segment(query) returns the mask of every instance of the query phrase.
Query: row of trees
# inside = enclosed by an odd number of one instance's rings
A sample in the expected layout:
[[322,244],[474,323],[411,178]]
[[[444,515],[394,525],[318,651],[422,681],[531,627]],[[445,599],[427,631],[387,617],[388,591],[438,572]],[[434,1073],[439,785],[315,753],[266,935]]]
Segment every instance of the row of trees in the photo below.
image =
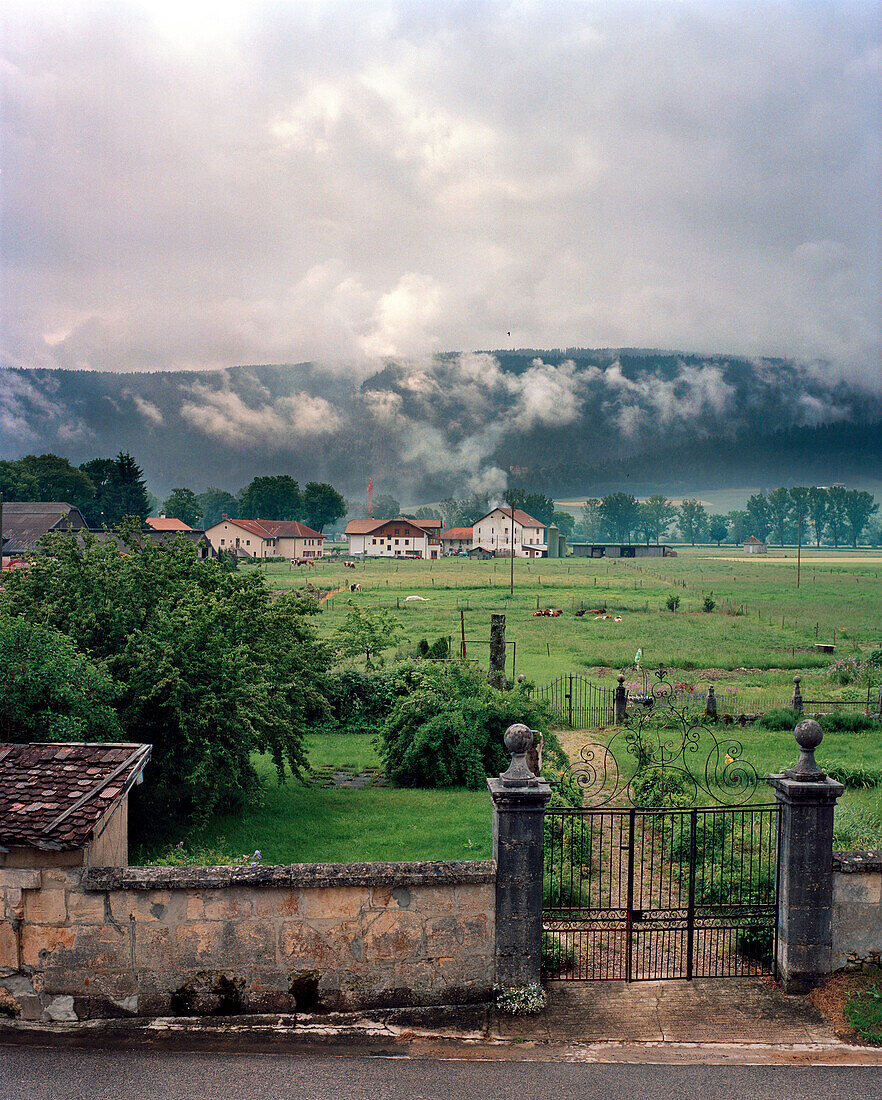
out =
[[[879,507],[871,493],[861,490],[848,490],[841,486],[828,487],[808,487],[778,488],[768,494],[758,493],[750,497],[744,510],[734,510],[725,515],[709,514],[702,502],[686,499],[677,507],[662,494],[655,494],[642,503],[631,494],[619,492],[587,500],[582,512],[582,523],[576,526],[576,535],[591,540],[609,539],[618,542],[658,542],[669,536],[674,524],[681,539],[692,544],[705,541],[741,543],[751,535],[765,541],[771,538],[780,545],[796,541],[800,523],[806,543],[812,536],[818,547],[825,538],[837,547],[844,542],[856,547]],[[874,529],[873,537],[878,539],[882,532]]]
[[310,482],[301,490],[297,481],[289,475],[257,476],[236,495],[214,487],[198,494],[186,487],[175,488],[165,502],[160,502],[148,492],[141,468],[130,454],[122,452],[114,458],[96,458],[76,467],[66,458],[54,454],[32,455],[13,461],[0,461],[0,492],[7,501],[63,501],[80,509],[90,527],[117,526],[126,515],[143,519],[162,510],[169,517],[179,519],[191,526],[212,526],[225,513],[234,518],[284,520],[299,519],[318,531],[346,514],[346,504],[340,493],[327,483]]
[[301,491],[298,482],[289,475],[257,476],[236,495],[212,486],[199,495],[188,488],[175,488],[162,506],[166,516],[179,519],[191,526],[209,527],[218,522],[224,514],[239,519],[299,520],[318,531],[346,515],[347,506],[343,496],[328,483],[309,482]]

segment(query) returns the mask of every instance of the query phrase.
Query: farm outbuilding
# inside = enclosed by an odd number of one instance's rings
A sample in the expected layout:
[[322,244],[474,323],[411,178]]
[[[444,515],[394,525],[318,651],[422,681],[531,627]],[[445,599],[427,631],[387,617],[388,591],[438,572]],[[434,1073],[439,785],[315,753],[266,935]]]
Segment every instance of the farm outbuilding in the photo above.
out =
[[599,558],[603,557],[612,558],[634,558],[676,556],[676,552],[669,546],[662,544],[602,544],[583,542],[572,542],[573,556]]
[[751,535],[743,544],[743,548],[746,553],[753,554],[763,554],[767,553],[767,544],[763,541]]

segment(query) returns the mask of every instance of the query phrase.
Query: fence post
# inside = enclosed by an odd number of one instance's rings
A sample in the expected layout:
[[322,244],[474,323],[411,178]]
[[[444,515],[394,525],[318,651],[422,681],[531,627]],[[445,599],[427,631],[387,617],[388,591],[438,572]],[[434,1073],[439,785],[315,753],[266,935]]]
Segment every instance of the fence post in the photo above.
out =
[[492,614],[490,630],[489,671],[489,681],[492,686],[501,689],[505,688],[505,662],[506,658],[505,635],[505,614]]
[[621,724],[625,721],[626,715],[626,690],[624,684],[624,675],[620,673],[618,676],[618,685],[615,690],[614,697],[614,709],[613,718],[614,724]]
[[829,778],[817,765],[813,753],[824,737],[820,725],[812,719],[804,719],[795,726],[794,736],[801,750],[796,766],[769,777],[779,806],[778,925],[777,971],[786,993],[805,993],[830,975],[832,964],[833,844],[833,816],[836,801],[844,791],[843,785]]
[[717,703],[713,684],[709,684],[705,707],[705,717],[716,723],[718,717],[717,710]]
[[797,674],[793,679],[794,686],[791,704],[791,708],[797,715],[801,715],[803,711],[803,700],[800,688],[801,677]]
[[493,807],[493,857],[496,863],[495,938],[495,983],[502,988],[521,988],[539,983],[540,977],[544,853],[543,849],[545,806],[552,794],[548,783],[530,770],[526,755],[533,744],[534,732],[522,724],[514,724],[504,734],[505,746],[512,756],[509,768],[497,778],[487,780]]

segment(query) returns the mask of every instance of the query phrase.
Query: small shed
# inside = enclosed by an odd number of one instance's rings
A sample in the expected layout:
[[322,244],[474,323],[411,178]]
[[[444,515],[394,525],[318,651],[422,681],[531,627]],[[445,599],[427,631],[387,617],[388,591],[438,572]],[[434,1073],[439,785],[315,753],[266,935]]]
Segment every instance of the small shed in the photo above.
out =
[[753,554],[763,554],[767,553],[767,544],[754,536],[750,536],[743,542],[743,548],[746,553]]
[[132,785],[141,781],[143,770],[151,755],[152,745],[131,743],[52,743],[0,744],[0,868],[119,866],[128,865],[128,798]]
[[481,545],[473,547],[467,551],[468,555],[471,559],[475,559],[486,560],[494,557],[494,553],[492,549]]

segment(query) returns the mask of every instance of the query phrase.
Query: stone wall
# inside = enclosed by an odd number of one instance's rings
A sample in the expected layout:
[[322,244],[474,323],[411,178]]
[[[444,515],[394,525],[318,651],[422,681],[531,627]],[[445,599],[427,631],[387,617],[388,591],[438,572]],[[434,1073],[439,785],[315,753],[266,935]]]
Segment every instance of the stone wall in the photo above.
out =
[[833,906],[833,968],[850,970],[873,969],[882,966],[882,851],[865,851],[861,852],[833,852],[834,875]]
[[170,1015],[306,1011],[479,1002],[490,998],[494,972],[494,863],[462,862],[291,865],[284,867],[29,869],[0,869],[0,1010],[23,1018],[69,1020],[112,1015]]

